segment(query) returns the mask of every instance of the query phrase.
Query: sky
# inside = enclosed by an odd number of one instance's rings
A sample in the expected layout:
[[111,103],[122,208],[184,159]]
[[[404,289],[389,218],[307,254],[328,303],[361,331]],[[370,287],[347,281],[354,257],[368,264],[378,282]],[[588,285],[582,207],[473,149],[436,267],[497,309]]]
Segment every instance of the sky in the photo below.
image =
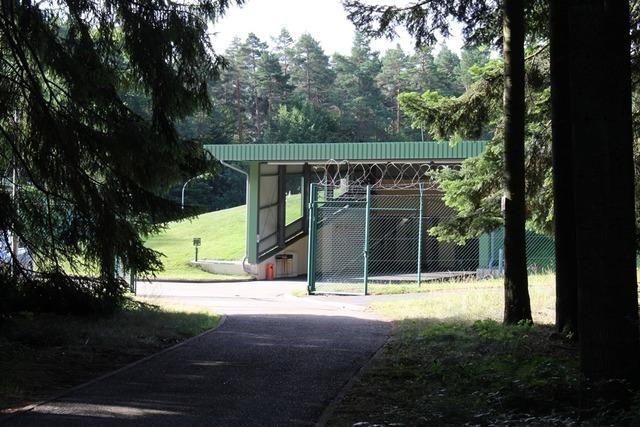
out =
[[[271,38],[278,35],[283,27],[288,29],[294,40],[307,31],[318,41],[329,56],[334,53],[349,54],[354,35],[354,27],[347,18],[340,0],[247,0],[246,4],[240,8],[234,5],[220,21],[213,26],[213,43],[216,51],[222,53],[236,36],[243,40],[252,31],[262,40],[272,44]],[[413,51],[413,43],[407,33],[399,30],[399,37],[393,41],[385,40],[373,40],[372,49],[383,52],[399,43],[405,51]],[[459,27],[456,26],[452,36],[446,42],[450,49],[459,53],[462,43]],[[410,3],[406,0],[369,0],[368,3],[391,4],[404,5]]]

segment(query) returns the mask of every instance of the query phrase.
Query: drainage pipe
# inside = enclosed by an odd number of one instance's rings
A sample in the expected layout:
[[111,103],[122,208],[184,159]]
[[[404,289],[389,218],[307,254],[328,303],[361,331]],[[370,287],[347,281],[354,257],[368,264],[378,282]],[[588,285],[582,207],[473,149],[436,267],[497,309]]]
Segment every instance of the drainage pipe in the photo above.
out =
[[[245,183],[246,181],[245,190],[245,203],[246,213],[245,230],[249,222],[250,218],[249,217],[249,174],[244,170],[238,167],[228,163],[222,160],[218,160],[222,165],[236,172],[240,173],[245,176]],[[252,271],[251,273],[246,266],[246,262],[247,258],[245,252],[245,258],[243,259],[242,266],[245,273],[252,275]]]

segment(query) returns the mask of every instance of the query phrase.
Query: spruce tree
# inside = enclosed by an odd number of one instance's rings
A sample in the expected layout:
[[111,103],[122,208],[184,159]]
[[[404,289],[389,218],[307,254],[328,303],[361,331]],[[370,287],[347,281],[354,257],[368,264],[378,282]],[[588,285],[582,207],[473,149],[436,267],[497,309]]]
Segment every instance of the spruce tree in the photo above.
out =
[[[185,3],[147,0],[143,2],[86,0],[81,2],[62,0],[58,2],[3,2],[0,6],[0,103],[5,114],[0,117],[0,152],[4,159],[12,159],[21,176],[19,197],[12,199],[4,187],[0,191],[0,228],[16,233],[31,250],[42,277],[63,274],[62,264],[78,265],[79,260],[100,270],[107,295],[119,292],[114,273],[116,257],[127,269],[148,273],[160,267],[159,254],[143,246],[144,236],[161,228],[162,222],[177,214],[177,207],[158,195],[177,182],[214,168],[198,143],[180,137],[176,131],[176,123],[193,112],[211,107],[206,83],[216,77],[224,61],[212,48],[207,28],[234,2],[227,0],[201,0]],[[133,108],[125,95],[132,92],[142,94],[141,109]]]

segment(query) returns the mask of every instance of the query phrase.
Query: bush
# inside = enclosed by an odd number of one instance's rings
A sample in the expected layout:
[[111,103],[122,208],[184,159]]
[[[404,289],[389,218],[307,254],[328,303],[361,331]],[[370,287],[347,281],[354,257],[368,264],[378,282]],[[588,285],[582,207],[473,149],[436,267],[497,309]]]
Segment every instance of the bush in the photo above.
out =
[[126,301],[127,283],[119,278],[109,282],[100,279],[84,277],[73,277],[60,273],[43,274],[27,278],[23,277],[17,278],[11,277],[5,269],[4,271],[0,271],[0,316],[5,316],[15,312],[26,311],[40,313],[47,313],[85,315],[102,315],[111,313],[124,305]]

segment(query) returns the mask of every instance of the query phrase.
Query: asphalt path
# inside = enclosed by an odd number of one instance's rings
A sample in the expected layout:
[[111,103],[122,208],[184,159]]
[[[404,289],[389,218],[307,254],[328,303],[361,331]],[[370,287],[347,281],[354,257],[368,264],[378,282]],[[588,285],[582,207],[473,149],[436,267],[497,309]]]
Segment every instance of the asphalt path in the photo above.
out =
[[236,284],[202,284],[140,283],[138,289],[143,296],[169,299],[176,302],[206,306],[226,315],[224,323],[217,328],[172,349],[112,375],[79,388],[10,418],[0,419],[2,425],[29,426],[253,426],[315,425],[325,410],[349,381],[384,343],[391,326],[367,311],[365,302],[325,298],[296,298],[291,295],[292,289],[304,287],[300,282],[253,282]]

